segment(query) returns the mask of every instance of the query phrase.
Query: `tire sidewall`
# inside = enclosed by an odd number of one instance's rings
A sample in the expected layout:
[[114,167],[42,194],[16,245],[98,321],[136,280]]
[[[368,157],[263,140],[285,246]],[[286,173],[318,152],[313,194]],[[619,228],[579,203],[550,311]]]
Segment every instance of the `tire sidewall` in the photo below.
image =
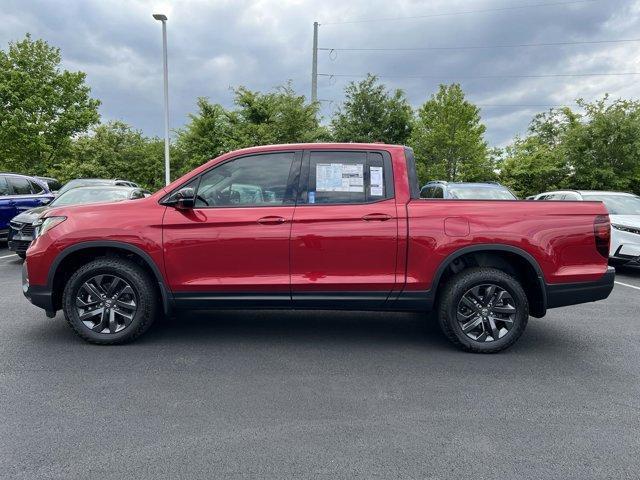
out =
[[[499,270],[493,269],[479,269],[460,277],[448,293],[448,301],[444,310],[447,319],[440,320],[448,322],[450,329],[465,349],[476,351],[498,351],[503,350],[511,345],[520,337],[526,326],[529,315],[528,301],[524,291],[516,279]],[[457,308],[462,296],[470,289],[481,284],[494,284],[506,290],[512,296],[517,311],[513,327],[500,339],[488,342],[477,342],[466,335],[457,319]]]
[[[133,338],[140,329],[151,309],[148,295],[144,293],[149,287],[148,280],[144,274],[137,269],[135,265],[128,262],[96,260],[80,268],[68,281],[63,294],[63,310],[68,322],[81,337],[96,343],[121,343]],[[136,313],[129,326],[118,332],[106,334],[94,332],[90,329],[80,320],[75,304],[76,297],[80,288],[86,281],[95,276],[100,274],[116,275],[129,283],[134,291],[138,306]]]

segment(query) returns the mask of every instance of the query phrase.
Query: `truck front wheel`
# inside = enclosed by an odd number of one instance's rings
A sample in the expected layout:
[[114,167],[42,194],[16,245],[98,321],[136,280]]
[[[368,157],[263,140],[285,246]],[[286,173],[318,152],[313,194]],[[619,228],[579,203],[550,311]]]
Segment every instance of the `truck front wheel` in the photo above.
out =
[[506,349],[516,342],[526,327],[529,315],[529,309],[527,297],[521,285],[516,278],[498,269],[485,267],[478,267],[464,270],[451,277],[444,287],[438,307],[438,318],[441,329],[447,338],[459,347],[467,351],[479,353],[493,353]]
[[154,320],[157,313],[158,298],[152,280],[142,268],[132,261],[117,257],[101,257],[82,266],[68,280],[63,293],[63,308],[67,322],[80,337],[89,342],[99,344],[118,344],[133,340],[146,331]]

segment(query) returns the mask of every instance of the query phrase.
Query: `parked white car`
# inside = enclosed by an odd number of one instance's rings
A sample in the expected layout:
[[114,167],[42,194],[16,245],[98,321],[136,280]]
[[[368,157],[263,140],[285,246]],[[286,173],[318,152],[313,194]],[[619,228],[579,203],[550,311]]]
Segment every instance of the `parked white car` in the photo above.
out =
[[595,201],[602,201],[609,212],[612,228],[610,255],[611,262],[619,264],[640,265],[640,197],[629,193],[601,191],[575,190],[563,190],[542,193],[535,196],[534,200]]

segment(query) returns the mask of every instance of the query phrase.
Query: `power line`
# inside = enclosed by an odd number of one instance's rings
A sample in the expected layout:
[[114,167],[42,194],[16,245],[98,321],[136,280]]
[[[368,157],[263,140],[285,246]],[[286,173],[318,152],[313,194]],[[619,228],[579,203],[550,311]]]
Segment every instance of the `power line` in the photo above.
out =
[[552,2],[512,6],[462,11],[454,12],[447,12],[431,14],[400,17],[372,18],[366,19],[328,22],[324,22],[320,25],[328,25],[349,24],[388,21],[393,21],[419,19],[464,15],[482,13],[509,11],[541,7],[566,6],[571,5],[597,2],[602,0],[571,0],[573,1]]
[[[576,77],[603,76],[627,76],[640,75],[640,72],[610,72],[608,73],[572,73],[540,74],[536,74],[514,75],[510,74],[502,75],[375,75],[376,77],[383,78],[427,79],[459,78],[462,79],[489,79],[512,78],[553,78]],[[329,78],[341,77],[360,78],[365,77],[369,74],[318,73],[318,76],[331,77]]]
[[548,107],[554,108],[578,106],[580,105],[575,103],[565,104],[480,104],[482,103],[474,104],[475,106],[485,108],[550,108]]
[[492,45],[444,46],[397,48],[337,48],[323,47],[317,50],[334,52],[347,51],[376,51],[402,52],[440,50],[465,50],[488,49],[516,48],[527,47],[543,47],[562,46],[581,45],[604,44],[640,42],[640,38],[634,39],[621,39],[605,40],[583,41],[547,42],[543,43],[530,43],[512,44]]

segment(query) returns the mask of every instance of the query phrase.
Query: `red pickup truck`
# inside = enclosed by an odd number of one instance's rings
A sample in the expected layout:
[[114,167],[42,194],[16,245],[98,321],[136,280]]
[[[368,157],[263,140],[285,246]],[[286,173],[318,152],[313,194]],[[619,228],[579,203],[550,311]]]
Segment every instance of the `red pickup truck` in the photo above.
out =
[[525,329],[529,316],[544,317],[546,309],[607,298],[614,285],[614,270],[607,265],[610,236],[609,217],[601,202],[536,202],[501,200],[420,199],[413,152],[408,147],[379,144],[295,144],[257,147],[231,152],[212,160],[149,197],[124,203],[64,207],[48,210],[37,226],[38,236],[29,249],[23,273],[23,293],[51,317],[62,308],[70,325],[81,338],[94,343],[113,344],[131,340],[143,333],[158,315],[180,309],[253,308],[436,311],[443,332],[457,346],[473,352],[497,352],[513,344]]

